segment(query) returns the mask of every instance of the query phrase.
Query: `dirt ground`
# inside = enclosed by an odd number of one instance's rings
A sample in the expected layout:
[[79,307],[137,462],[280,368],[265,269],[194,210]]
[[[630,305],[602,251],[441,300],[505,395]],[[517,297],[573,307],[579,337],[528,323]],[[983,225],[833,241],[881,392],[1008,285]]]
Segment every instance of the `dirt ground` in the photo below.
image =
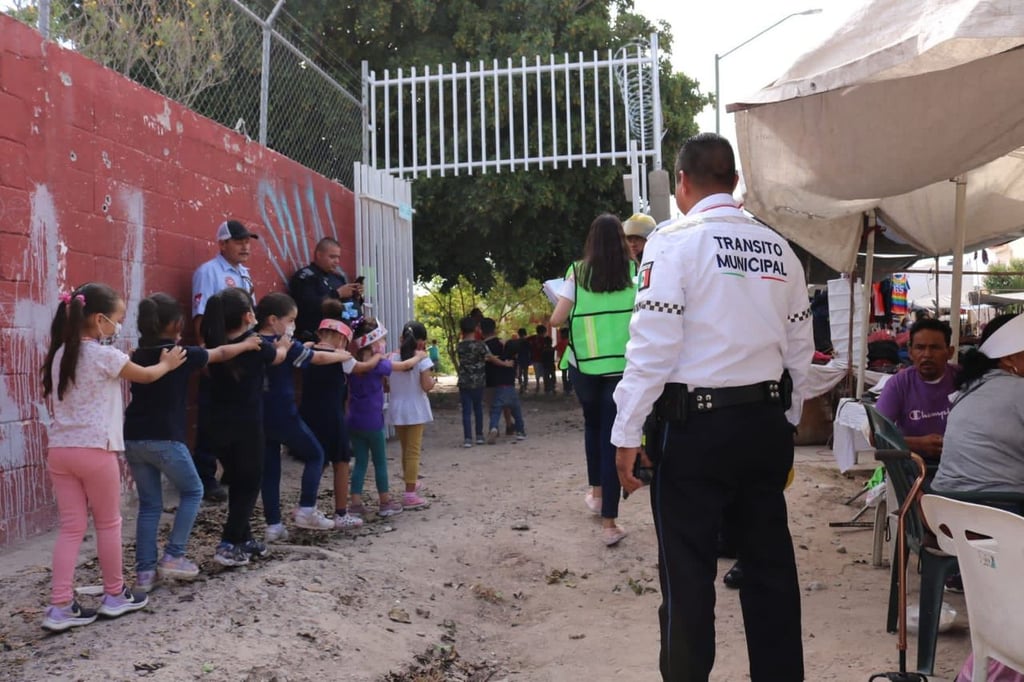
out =
[[[53,533],[5,550],[0,558],[0,680],[247,680],[254,682],[313,680],[390,681],[656,681],[658,656],[656,544],[646,490],[621,505],[621,523],[631,534],[614,549],[600,544],[599,522],[583,505],[586,487],[581,412],[571,396],[525,396],[524,411],[529,439],[519,444],[503,436],[496,445],[463,449],[457,397],[448,390],[434,395],[435,421],[427,430],[423,457],[424,493],[432,502],[430,508],[370,522],[359,532],[320,534],[293,530],[291,545],[274,545],[272,556],[243,568],[223,569],[210,560],[225,508],[204,505],[189,552],[204,568],[196,582],[160,585],[143,611],[55,636],[39,628],[47,595]],[[869,463],[848,477],[839,474],[826,447],[799,448],[796,480],[787,493],[803,591],[804,642],[808,680],[865,681],[872,672],[896,670],[896,638],[884,631],[888,570],[871,566],[871,531],[829,529],[828,521],[848,520],[857,509],[843,504],[869,476]],[[749,679],[738,593],[719,585],[717,614],[718,654],[712,680]],[[960,613],[955,629],[939,637],[936,677],[952,679],[970,647],[963,596],[947,595],[947,602]],[[75,579],[79,587],[100,584],[91,533]],[[297,497],[299,464],[285,463],[285,505]],[[129,502],[125,512],[126,568],[132,568],[134,513]],[[389,443],[389,471],[397,487],[399,468],[397,441]],[[321,508],[330,507],[330,481],[325,476]],[[915,659],[916,643],[911,637],[910,661]],[[721,560],[720,575],[731,564]]]

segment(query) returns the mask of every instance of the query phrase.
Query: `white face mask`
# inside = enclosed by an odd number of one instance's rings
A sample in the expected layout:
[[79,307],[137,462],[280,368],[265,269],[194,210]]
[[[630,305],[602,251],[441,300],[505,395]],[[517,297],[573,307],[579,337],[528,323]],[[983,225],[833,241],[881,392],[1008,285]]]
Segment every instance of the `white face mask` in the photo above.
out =
[[98,341],[104,345],[113,345],[118,339],[122,330],[122,325],[120,322],[114,323],[110,318],[103,314],[105,320],[114,326],[114,331],[110,336],[102,337]]

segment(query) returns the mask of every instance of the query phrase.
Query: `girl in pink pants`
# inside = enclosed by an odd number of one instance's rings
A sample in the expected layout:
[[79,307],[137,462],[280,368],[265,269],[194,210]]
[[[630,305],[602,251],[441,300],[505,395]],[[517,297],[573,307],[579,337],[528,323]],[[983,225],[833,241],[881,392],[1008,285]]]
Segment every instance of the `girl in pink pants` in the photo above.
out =
[[[105,284],[90,283],[62,296],[51,326],[51,340],[42,372],[44,395],[52,399],[52,422],[48,431],[48,467],[60,516],[60,527],[53,554],[51,602],[42,622],[43,628],[57,632],[93,622],[99,614],[113,618],[146,606],[146,594],[135,595],[123,584],[120,503],[120,479],[117,453],[124,450],[121,378],[142,384],[154,381],[184,362],[185,352],[179,348],[164,351],[158,364],[145,368],[129,361],[129,356],[111,345],[117,338],[126,308],[120,296]],[[88,509],[92,507],[105,594],[97,610],[82,608],[75,600],[72,587],[77,554],[87,528]]]

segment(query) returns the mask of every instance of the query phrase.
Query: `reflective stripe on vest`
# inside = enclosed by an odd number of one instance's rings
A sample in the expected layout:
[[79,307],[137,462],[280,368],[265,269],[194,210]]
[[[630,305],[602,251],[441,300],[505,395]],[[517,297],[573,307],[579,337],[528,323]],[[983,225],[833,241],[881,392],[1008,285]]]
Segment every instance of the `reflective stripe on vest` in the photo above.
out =
[[[633,310],[636,292],[635,285],[613,292],[593,293],[582,287],[576,279],[576,263],[572,268],[575,286],[575,300],[569,323],[569,341],[578,371],[588,375],[621,375],[626,367],[625,350],[629,337],[629,323]],[[636,282],[636,264],[631,261],[631,281]]]

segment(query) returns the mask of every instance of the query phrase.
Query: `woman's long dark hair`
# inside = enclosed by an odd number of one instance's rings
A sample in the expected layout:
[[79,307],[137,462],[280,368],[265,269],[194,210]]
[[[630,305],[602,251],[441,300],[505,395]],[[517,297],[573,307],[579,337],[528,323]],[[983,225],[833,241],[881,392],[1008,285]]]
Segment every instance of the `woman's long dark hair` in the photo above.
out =
[[51,324],[50,343],[44,363],[41,369],[44,396],[48,397],[53,391],[52,370],[54,357],[58,349],[63,345],[64,351],[60,364],[57,391],[58,400],[62,400],[69,385],[74,383],[81,344],[82,328],[87,317],[97,313],[109,316],[113,314],[121,297],[110,286],[100,283],[87,283],[73,291],[68,300],[61,300]]
[[137,325],[140,335],[139,346],[150,347],[158,345],[162,339],[164,330],[170,325],[177,322],[183,318],[182,310],[176,299],[165,293],[157,292],[141,300],[138,307]]
[[621,291],[633,285],[630,265],[632,261],[619,217],[606,213],[598,216],[591,225],[584,247],[584,257],[576,272],[577,284],[594,293]]
[[[960,363],[961,369],[957,383],[958,389],[968,385],[978,380],[988,372],[998,367],[999,359],[989,357],[976,348],[972,348],[962,355]],[[980,339],[979,346],[985,343],[992,334],[1016,316],[1015,314],[1004,314],[995,317],[986,325]]]
[[427,340],[427,331],[425,326],[419,322],[414,320],[406,323],[403,328],[401,337],[400,354],[401,359],[404,360],[411,358],[415,353],[419,342]]

